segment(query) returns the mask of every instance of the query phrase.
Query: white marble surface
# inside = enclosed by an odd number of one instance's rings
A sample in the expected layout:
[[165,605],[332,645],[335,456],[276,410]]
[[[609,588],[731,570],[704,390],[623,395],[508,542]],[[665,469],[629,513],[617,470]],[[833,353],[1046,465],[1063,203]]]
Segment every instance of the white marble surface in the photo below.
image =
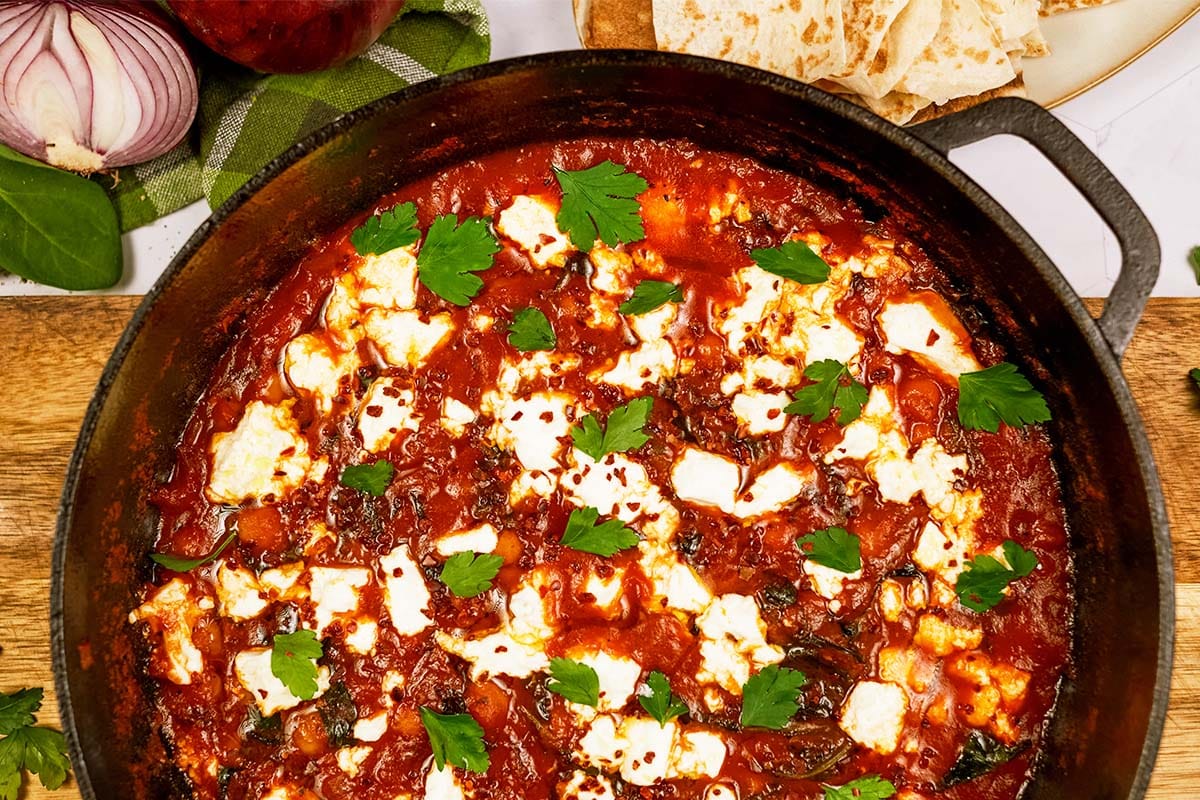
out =
[[[1163,266],[1155,294],[1167,296],[1200,296],[1200,288],[1185,260],[1188,250],[1200,240],[1200,15],[1121,73],[1054,111],[1108,165],[1148,214],[1163,244]],[[1113,282],[1120,262],[1114,238],[1072,187],[1029,146],[1011,137],[997,137],[956,151],[951,158],[996,197],[1039,242],[1082,296],[1104,295]],[[493,28],[493,59],[579,47],[569,0],[484,0]],[[110,293],[145,293],[208,212],[204,203],[197,203],[125,236],[126,272],[123,282]],[[0,294],[54,294],[56,290],[0,278]]]

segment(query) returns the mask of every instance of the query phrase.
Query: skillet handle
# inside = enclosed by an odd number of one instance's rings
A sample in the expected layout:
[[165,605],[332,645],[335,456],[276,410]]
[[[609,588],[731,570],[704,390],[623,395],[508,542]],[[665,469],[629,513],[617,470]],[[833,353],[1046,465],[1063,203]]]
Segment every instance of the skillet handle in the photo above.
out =
[[914,126],[909,130],[943,155],[955,148],[999,134],[1016,135],[1031,144],[1066,177],[1097,212],[1117,238],[1122,256],[1120,272],[1098,320],[1100,331],[1118,359],[1124,354],[1158,277],[1161,255],[1158,239],[1148,219],[1129,194],[1097,156],[1051,114],[1033,102],[1020,98],[1001,98]]

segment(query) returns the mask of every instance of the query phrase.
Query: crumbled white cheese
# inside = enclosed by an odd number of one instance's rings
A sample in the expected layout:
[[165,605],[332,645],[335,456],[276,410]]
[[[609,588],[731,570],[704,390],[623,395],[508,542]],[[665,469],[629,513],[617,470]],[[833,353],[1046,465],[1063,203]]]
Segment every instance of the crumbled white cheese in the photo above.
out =
[[248,498],[260,499],[268,495],[281,498],[289,491],[301,485],[313,467],[307,441],[300,433],[297,423],[291,414],[292,400],[273,406],[258,400],[248,403],[240,421],[232,432],[214,434],[212,441],[212,468],[206,493],[211,501],[237,505]]
[[306,569],[303,561],[296,561],[263,571],[258,577],[258,583],[261,590],[273,599],[280,600],[293,600],[302,599],[308,596],[308,591],[307,587],[296,585]]
[[954,483],[968,472],[968,461],[965,455],[950,456],[937,440],[932,438],[924,439],[911,459],[897,448],[881,453],[868,467],[868,471],[878,484],[881,497],[886,501],[908,504],[918,492],[922,494],[927,504],[932,507],[938,506],[952,492]]
[[856,362],[863,346],[863,338],[838,318],[822,318],[817,322],[796,328],[795,334],[800,341],[806,364],[810,365],[819,361],[830,359],[849,364]]
[[671,753],[672,766],[671,773],[686,778],[714,777],[720,773],[727,750],[724,739],[717,732],[706,730],[693,730],[683,729],[678,743]]
[[384,253],[366,255],[353,274],[352,283],[359,304],[401,310],[413,309],[416,305],[417,291],[417,271],[416,244],[400,248],[395,248]]
[[331,623],[358,608],[360,591],[371,582],[371,574],[368,569],[360,567],[312,567],[310,571],[310,598],[314,606],[314,614],[317,632],[320,636]]
[[222,560],[217,567],[215,585],[219,614],[237,620],[246,620],[257,616],[265,610],[268,604],[262,596],[258,579],[252,571],[240,568],[230,567],[226,561]]
[[400,635],[410,636],[418,634],[432,625],[433,621],[426,613],[431,597],[420,569],[412,557],[407,545],[400,545],[379,559],[379,571],[383,578],[384,600],[392,626]]
[[781,510],[799,496],[811,482],[812,466],[806,463],[807,472],[803,475],[796,464],[781,462],[759,474],[751,485],[735,503],[733,512],[738,518],[746,519]]
[[591,380],[621,387],[629,394],[639,394],[648,386],[654,386],[663,380],[676,374],[679,364],[679,360],[672,345],[664,339],[645,341],[634,350],[621,352],[615,364],[605,370],[598,370],[588,374]]
[[411,388],[402,388],[403,384],[397,379],[385,377],[372,382],[363,399],[357,416],[357,429],[362,439],[364,448],[374,454],[387,449],[401,431],[417,431],[421,418],[414,413],[415,396]]
[[613,569],[609,577],[603,577],[594,571],[590,572],[582,587],[583,592],[589,594],[594,598],[593,603],[597,608],[607,611],[611,611],[623,592],[624,587],[623,580],[626,572],[623,568]]
[[633,315],[628,317],[629,324],[641,342],[654,342],[664,338],[676,318],[679,306],[673,302],[668,302],[653,310],[642,314]]
[[657,720],[647,717],[630,717],[623,720],[621,732],[625,745],[620,774],[625,781],[637,786],[648,786],[666,778],[670,771],[672,754],[678,734],[678,725],[673,721],[661,726]]
[[543,269],[549,266],[562,266],[568,254],[575,250],[566,234],[559,229],[556,222],[557,203],[553,198],[544,196],[517,195],[513,197],[511,203],[499,212],[496,223],[497,232],[516,243],[526,254],[535,266]]
[[898,745],[907,709],[907,699],[903,688],[892,683],[862,681],[855,685],[844,702],[840,722],[841,729],[856,742],[885,755],[894,752]]
[[507,617],[500,629],[480,638],[464,639],[439,630],[436,634],[437,643],[446,651],[457,655],[472,664],[472,680],[479,680],[488,675],[510,675],[516,677],[527,677],[535,672],[549,669],[549,659],[545,652],[547,642],[557,633],[550,620],[542,591],[545,576],[543,571],[535,570],[524,577],[521,586],[508,600]]
[[983,640],[983,629],[977,626],[966,627],[953,625],[935,614],[925,613],[919,618],[917,630],[913,637],[913,643],[938,657],[943,657],[957,651],[973,650],[979,647]]
[[655,598],[661,598],[667,607],[674,611],[697,613],[705,609],[712,600],[712,593],[696,574],[692,567],[680,561],[678,552],[666,543],[644,540],[640,546],[642,556],[639,563],[645,575],[653,582]]
[[728,373],[723,377],[720,388],[724,394],[731,395],[743,389],[751,390],[769,387],[785,389],[799,383],[802,369],[794,363],[789,363],[769,355],[750,355],[743,359],[741,371]]
[[752,391],[746,391],[734,395],[732,402],[732,410],[745,432],[754,435],[762,435],[783,430],[787,423],[787,415],[783,410],[791,401],[787,394]]
[[733,694],[741,695],[742,687],[752,674],[771,664],[778,663],[784,656],[782,649],[766,642],[766,627],[754,598],[736,593],[718,596],[695,621],[701,640],[700,650],[702,661],[696,679],[703,683],[715,683]]
[[767,310],[777,304],[784,279],[769,273],[756,266],[749,266],[738,271],[735,276],[742,292],[741,300],[724,309],[718,309],[716,314],[718,331],[726,338],[728,348],[735,356],[744,354],[746,340],[760,332]]
[[484,523],[474,528],[454,532],[438,539],[435,546],[439,555],[446,557],[462,552],[490,553],[495,550],[498,544],[498,535],[494,527],[488,523]]
[[526,399],[506,401],[496,412],[496,420],[491,429],[491,437],[497,445],[514,451],[518,459],[526,469],[546,472],[562,468],[557,459],[564,447],[563,440],[568,439],[573,420],[574,398],[564,392],[536,392]]
[[[303,701],[294,695],[271,671],[271,660],[272,648],[250,648],[237,654],[234,660],[234,671],[244,688],[248,691],[264,717],[268,717],[280,711],[296,707]],[[330,684],[330,669],[319,665],[317,679],[318,688],[314,698],[322,696]]]
[[601,712],[619,712],[634,695],[643,668],[633,659],[613,655],[585,647],[580,647],[567,651],[566,657],[589,666],[595,671],[599,681],[599,699],[595,709]]
[[693,447],[687,447],[676,459],[672,468],[671,480],[676,496],[685,501],[707,506],[714,506],[727,513],[733,513],[737,490],[740,484],[740,470],[738,465],[729,458]]
[[360,745],[339,748],[336,752],[336,761],[340,769],[351,777],[355,777],[360,771],[363,764],[374,750],[368,746]]
[[446,397],[442,405],[442,415],[440,423],[443,429],[452,436],[457,437],[464,435],[466,429],[476,418],[476,412],[465,404],[452,397]]
[[353,631],[348,628],[352,626],[347,626],[344,641],[350,650],[361,655],[368,655],[373,653],[378,636],[378,625],[375,621],[365,618],[359,618],[352,621]]
[[963,532],[950,526],[942,527],[933,521],[927,521],[918,538],[916,547],[912,554],[913,562],[924,570],[935,574],[949,584],[953,585],[970,557],[970,552],[973,542],[962,537]]
[[859,580],[862,576],[862,569],[857,570],[851,573],[846,573],[817,563],[810,559],[805,559],[802,567],[805,574],[809,576],[813,589],[820,596],[831,601],[830,609],[836,613],[840,609],[841,605],[837,599],[844,589],[845,582]]
[[617,771],[627,783],[639,786],[649,786],[663,780],[687,778],[713,777],[719,774],[726,754],[726,747],[720,733],[696,727],[683,727],[674,720],[662,725],[650,717],[632,716],[617,718],[607,714],[600,714],[594,718],[579,743],[578,757],[581,762],[606,771]]
[[552,385],[578,369],[583,361],[578,355],[562,353],[555,351],[534,351],[507,358],[502,362],[495,383],[495,388],[485,391],[481,399],[481,410],[488,415],[497,416],[505,404],[527,393],[533,383]]
[[629,524],[641,516],[661,513],[666,505],[659,488],[651,481],[644,467],[620,453],[607,454],[598,463],[580,450],[574,449],[570,454],[576,466],[562,478],[560,485],[576,505],[595,507],[602,516],[615,516]]
[[214,605],[212,599],[206,596],[195,597],[187,581],[177,577],[167,582],[129,615],[130,623],[144,621],[150,624],[152,630],[161,633],[168,666],[166,677],[174,683],[188,686],[192,681],[192,676],[200,674],[204,668],[204,658],[192,640],[193,627]]
[[612,249],[602,243],[597,243],[589,253],[589,257],[594,269],[591,279],[591,286],[598,291],[613,295],[623,295],[633,288],[631,279],[634,267],[631,257],[623,251]]
[[541,471],[522,470],[510,486],[508,498],[509,505],[516,508],[526,499],[532,497],[550,498],[558,487],[558,479],[554,476]]
[[408,310],[396,311],[373,307],[363,318],[362,326],[365,332],[379,347],[384,357],[391,366],[407,366],[414,370],[422,367],[432,354],[448,339],[454,328],[450,315],[445,312],[429,316],[428,321],[422,321],[420,312]]
[[934,369],[955,381],[961,373],[980,370],[981,366],[971,350],[969,337],[942,298],[930,292],[923,292],[910,302],[887,302],[877,318],[886,341],[886,351],[897,354],[908,353],[924,366]]
[[424,797],[428,800],[466,800],[466,795],[453,766],[448,763],[445,764],[443,769],[438,769],[436,762],[431,760],[424,787]]
[[355,371],[361,363],[355,349],[344,350],[331,347],[323,338],[312,334],[303,334],[294,338],[285,346],[283,358],[284,372],[292,388],[298,392],[312,395],[321,413],[329,413],[332,407],[332,399],[340,393],[342,379]]
[[559,788],[559,796],[561,800],[615,800],[616,796],[610,780],[602,774],[593,775],[581,770],[575,770],[568,781]]

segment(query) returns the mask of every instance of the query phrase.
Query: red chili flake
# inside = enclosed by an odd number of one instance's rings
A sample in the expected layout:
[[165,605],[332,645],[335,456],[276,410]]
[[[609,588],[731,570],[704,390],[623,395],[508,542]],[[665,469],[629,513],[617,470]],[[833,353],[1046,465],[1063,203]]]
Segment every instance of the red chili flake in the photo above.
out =
[[375,418],[381,417],[383,412],[382,406],[376,405],[372,405],[365,408],[365,413],[369,416]]

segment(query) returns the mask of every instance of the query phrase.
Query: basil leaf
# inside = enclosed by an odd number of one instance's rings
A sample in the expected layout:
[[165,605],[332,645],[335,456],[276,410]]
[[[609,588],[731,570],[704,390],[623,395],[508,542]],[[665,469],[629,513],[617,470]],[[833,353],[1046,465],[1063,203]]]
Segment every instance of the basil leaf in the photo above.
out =
[[121,276],[123,264],[120,233],[115,210],[102,187],[78,175],[48,166],[0,144],[0,267],[31,281],[69,290],[99,289],[113,286]]

